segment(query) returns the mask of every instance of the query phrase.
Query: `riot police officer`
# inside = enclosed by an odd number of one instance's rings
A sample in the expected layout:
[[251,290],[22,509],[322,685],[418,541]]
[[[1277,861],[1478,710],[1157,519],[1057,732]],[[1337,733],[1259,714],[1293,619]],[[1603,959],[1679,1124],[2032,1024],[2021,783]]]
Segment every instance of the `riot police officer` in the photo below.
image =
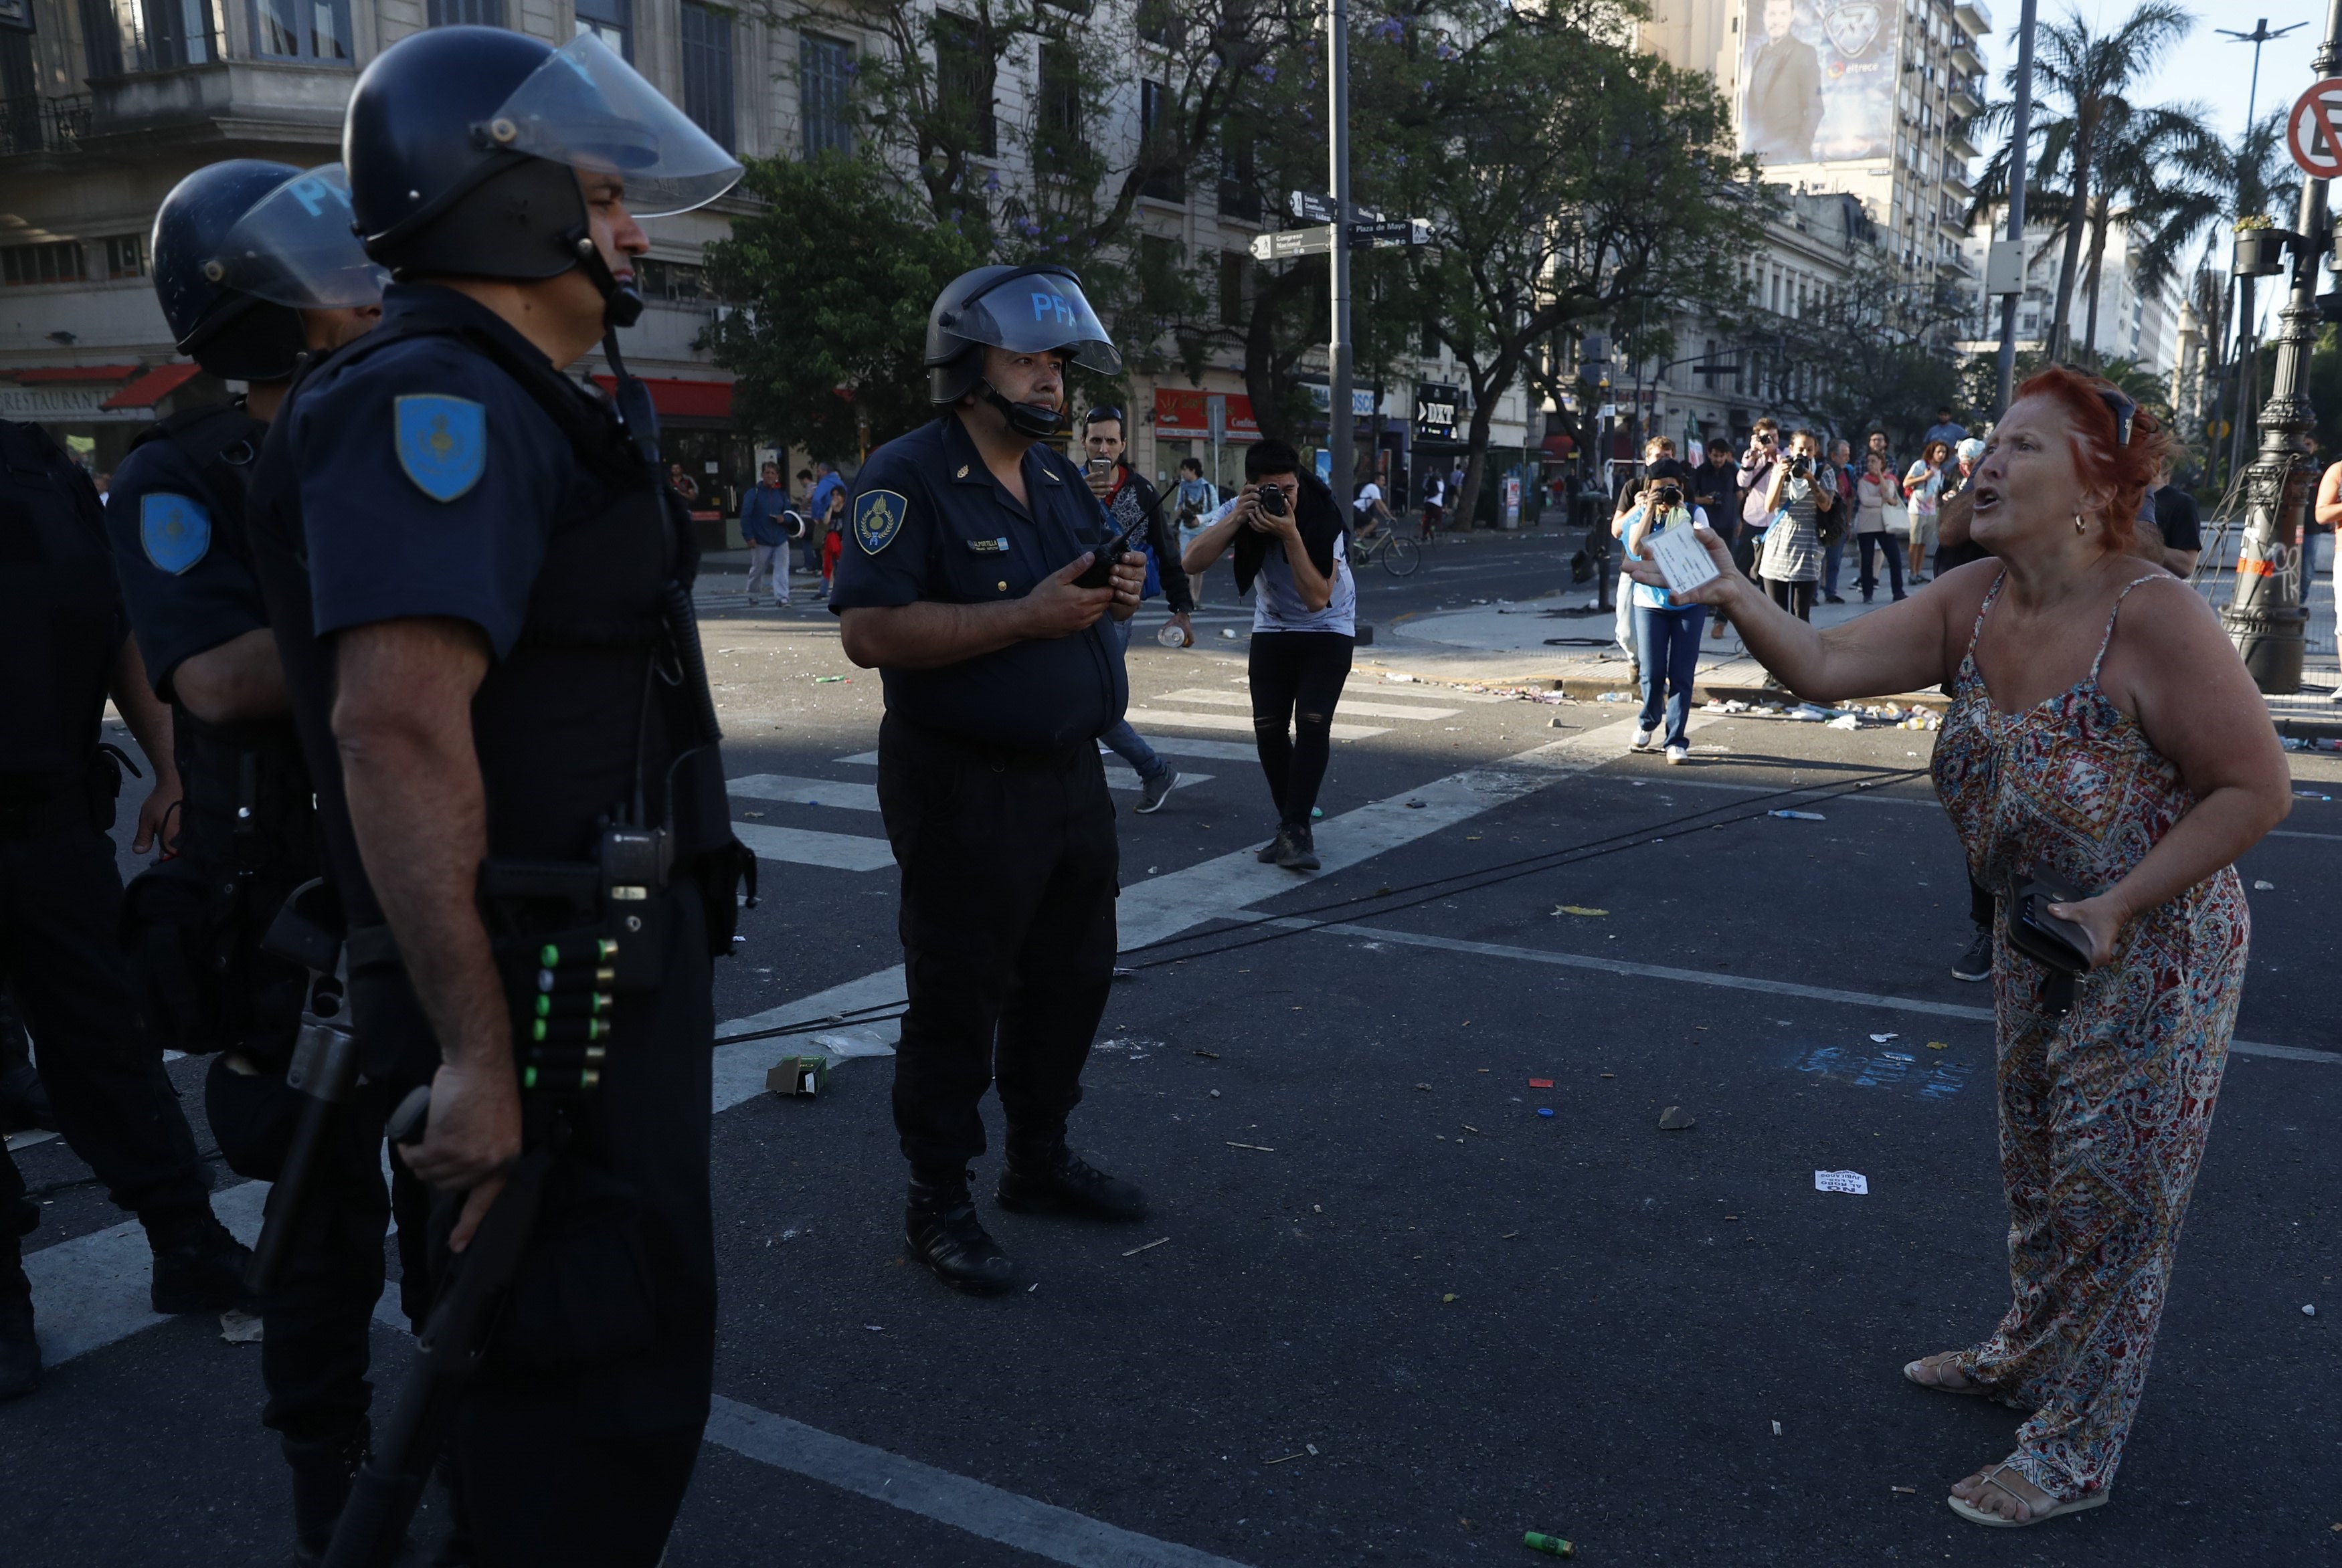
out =
[[[364,334],[379,315],[380,276],[349,230],[349,204],[335,166],[314,172],[257,160],[232,160],[200,169],[175,186],[159,207],[150,252],[156,291],[178,348],[216,376],[247,383],[245,396],[176,414],[145,432],[115,471],[106,516],[125,601],[156,698],[170,704],[183,795],[172,857],[133,881],[125,927],[148,1027],[185,1052],[215,1053],[205,1095],[214,1134],[230,1168],[250,1178],[276,1182],[301,1100],[286,1084],[308,975],[298,964],[264,951],[261,940],[288,894],[319,872],[308,779],[252,558],[245,517],[246,486],[265,433],[305,354],[328,351]],[[262,1302],[265,1424],[279,1433],[293,1474],[297,1553],[321,1553],[366,1437],[370,1317],[383,1282],[384,1195],[377,1114],[370,1131],[346,1119],[304,1213],[301,1261]],[[346,285],[330,296],[278,287],[279,270],[256,263],[264,243],[305,255],[310,275]]]
[[[636,216],[690,210],[729,188],[740,166],[590,34],[559,47],[501,29],[450,25],[411,35],[381,53],[355,84],[343,144],[357,234],[394,277],[375,331],[307,369],[269,436],[255,493],[255,548],[348,934],[352,1012],[369,1083],[430,1084],[428,1123],[399,1158],[445,1197],[435,1273],[472,1243],[508,1177],[543,1171],[540,1211],[485,1361],[461,1395],[449,1444],[455,1515],[480,1563],[655,1563],[690,1477],[711,1393],[716,1292],[708,1185],[713,953],[729,950],[737,864],[688,589],[696,565],[690,528],[656,475],[656,414],[618,356],[616,330],[639,315],[632,262],[648,247]],[[599,339],[619,380],[616,407],[563,373]],[[359,1483],[411,1458],[375,1453]]]
[[[117,936],[122,892],[112,838],[122,754],[101,744],[104,708],[110,694],[155,770],[155,787],[141,808],[133,848],[145,854],[178,803],[169,712],[154,698],[125,617],[97,494],[87,475],[36,425],[0,423],[0,669],[8,673],[0,685],[0,973],[38,1049],[40,1074],[65,1141],[145,1226],[155,1253],[150,1298],[156,1312],[216,1311],[238,1303],[245,1253],[211,1213],[208,1180],[161,1059],[161,1045],[140,1028]],[[13,1158],[0,1150],[0,1400],[28,1393],[41,1380],[30,1293],[17,1249],[38,1221]]]
[[996,1083],[1007,1124],[1006,1166],[995,1195],[1003,1207],[1132,1221],[1147,1212],[1141,1190],[1096,1170],[1066,1147],[1066,1119],[1080,1098],[1080,1074],[1107,998],[1116,940],[1117,842],[1096,740],[1126,710],[1128,680],[1106,618],[1126,619],[1137,607],[1145,568],[1136,548],[1108,569],[1096,559],[1111,543],[1106,517],[1076,468],[1040,443],[1066,428],[1069,362],[1111,375],[1121,362],[1070,269],[1042,265],[983,267],[955,279],[931,308],[926,356],[936,420],[873,453],[856,478],[833,608],[850,659],[882,670],[886,706],[878,751],[880,807],[902,874],[900,918],[908,998],[896,1063],[893,1111],[910,1171],[906,1243],[941,1280],[970,1293],[1000,1293],[1018,1283],[1017,1267],[982,1227],[971,1196],[969,1163],[986,1148],[978,1101]]

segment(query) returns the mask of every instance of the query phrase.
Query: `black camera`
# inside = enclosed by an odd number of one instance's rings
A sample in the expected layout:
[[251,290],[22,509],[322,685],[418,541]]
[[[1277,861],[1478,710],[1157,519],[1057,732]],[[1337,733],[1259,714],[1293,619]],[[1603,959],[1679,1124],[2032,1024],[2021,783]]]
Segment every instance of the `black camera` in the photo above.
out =
[[1655,492],[1655,500],[1659,506],[1665,509],[1672,509],[1683,506],[1685,496],[1680,486],[1673,484],[1660,485]]
[[1286,498],[1283,488],[1276,484],[1265,484],[1258,486],[1256,494],[1259,510],[1269,516],[1284,516],[1287,511]]
[[1798,454],[1791,458],[1788,467],[1790,474],[1794,476],[1801,478],[1810,478],[1814,472],[1813,459],[1804,454]]

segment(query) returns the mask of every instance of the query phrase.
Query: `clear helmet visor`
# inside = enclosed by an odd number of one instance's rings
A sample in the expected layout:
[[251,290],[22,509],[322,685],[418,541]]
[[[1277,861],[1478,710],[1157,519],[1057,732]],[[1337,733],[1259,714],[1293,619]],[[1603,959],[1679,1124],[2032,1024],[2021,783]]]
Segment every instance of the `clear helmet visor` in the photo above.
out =
[[596,36],[581,34],[549,55],[510,95],[484,128],[493,145],[592,173],[615,175],[625,181],[625,205],[636,218],[658,217],[694,210],[720,196],[742,177],[742,165]]
[[219,267],[216,282],[272,302],[299,309],[354,308],[378,304],[389,274],[367,256],[354,229],[351,196],[344,167],[336,162],[312,169],[286,180],[253,206],[230,230],[210,266]]
[[999,280],[961,308],[948,329],[962,338],[997,347],[1013,354],[1030,354],[1061,349],[1068,352],[1076,364],[1103,375],[1119,375],[1122,358],[1076,280],[1061,274],[1035,271],[1016,273]]

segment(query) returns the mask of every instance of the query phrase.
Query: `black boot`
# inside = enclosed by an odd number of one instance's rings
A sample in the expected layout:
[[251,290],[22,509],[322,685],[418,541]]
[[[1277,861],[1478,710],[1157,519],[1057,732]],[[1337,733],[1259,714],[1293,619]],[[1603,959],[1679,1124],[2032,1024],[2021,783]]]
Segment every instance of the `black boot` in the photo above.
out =
[[294,1560],[305,1568],[322,1562],[330,1545],[335,1525],[347,1501],[356,1471],[366,1452],[371,1433],[364,1422],[353,1432],[325,1442],[301,1442],[286,1436],[282,1442],[282,1451],[291,1471],[295,1531]]
[[44,1377],[35,1333],[29,1283],[21,1268],[18,1239],[13,1236],[0,1237],[0,1403],[21,1397],[37,1390]]
[[1006,1293],[1019,1283],[1016,1264],[984,1230],[976,1213],[969,1187],[970,1172],[936,1173],[927,1180],[916,1174],[909,1184],[906,1214],[906,1243],[911,1253],[946,1283],[968,1293],[994,1295]]
[[1298,871],[1318,870],[1321,864],[1314,850],[1313,834],[1309,825],[1306,823],[1287,825],[1282,831],[1282,849],[1276,858],[1276,864],[1284,868]]
[[1143,1220],[1149,1211],[1145,1194],[1136,1184],[1106,1175],[1072,1153],[1060,1136],[1046,1144],[1022,1148],[1012,1142],[996,1195],[1001,1207],[1011,1212],[1066,1213],[1123,1223]]
[[246,1308],[250,1303],[242,1281],[252,1254],[206,1210],[165,1219],[142,1215],[155,1253],[150,1301],[156,1313],[172,1314]]

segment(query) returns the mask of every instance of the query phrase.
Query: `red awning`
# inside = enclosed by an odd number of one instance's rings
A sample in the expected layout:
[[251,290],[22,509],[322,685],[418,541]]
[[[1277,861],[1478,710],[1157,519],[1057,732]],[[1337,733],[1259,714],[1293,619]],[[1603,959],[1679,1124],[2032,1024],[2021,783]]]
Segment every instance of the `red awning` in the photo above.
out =
[[192,363],[165,365],[148,371],[105,400],[99,407],[107,410],[151,407],[203,372],[199,365]]
[[[728,419],[732,414],[732,383],[726,382],[652,378],[645,378],[644,384],[650,393],[655,409],[662,415],[682,418]],[[599,374],[592,379],[606,390],[616,390],[616,377]]]
[[[1155,434],[1163,439],[1208,439],[1208,419],[1205,390],[1157,387],[1156,391]],[[1230,394],[1226,398],[1225,439],[1232,444],[1258,442],[1262,437],[1247,395]]]
[[1541,444],[1541,449],[1549,458],[1563,459],[1570,455],[1576,450],[1576,441],[1566,434],[1556,434],[1545,437]]
[[43,367],[0,372],[0,375],[21,385],[35,385],[62,383],[122,381],[138,375],[140,368],[137,365]]

